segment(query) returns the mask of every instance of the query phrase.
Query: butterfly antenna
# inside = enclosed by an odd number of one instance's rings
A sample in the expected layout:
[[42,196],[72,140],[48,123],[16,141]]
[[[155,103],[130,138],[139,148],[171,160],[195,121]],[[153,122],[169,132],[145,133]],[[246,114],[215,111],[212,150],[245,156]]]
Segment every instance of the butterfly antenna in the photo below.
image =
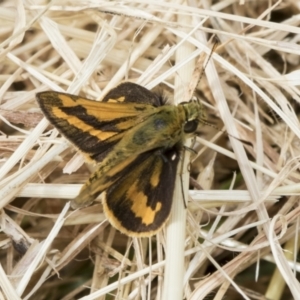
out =
[[[215,41],[209,54],[206,58],[206,59],[202,65],[203,66],[201,71],[200,76],[199,76],[197,81],[196,84],[192,84],[194,85],[194,90],[195,90],[200,81],[204,74],[206,68],[209,62],[212,55],[215,51],[218,45],[218,43],[219,42]],[[202,58],[200,57],[197,63],[197,65],[201,65]],[[197,71],[197,67],[194,72],[195,74]],[[199,99],[196,100],[200,103]],[[210,38],[213,39],[213,38],[214,37]]]
[[204,125],[205,125],[209,126],[222,133],[226,133],[229,136],[241,142],[246,145],[253,147],[253,144],[246,140],[242,139],[241,139],[235,136],[230,134],[224,130],[222,130],[217,126],[216,126],[213,124],[206,121],[206,119],[201,119],[200,117],[200,122]]
[[202,69],[201,73],[199,77],[198,83],[197,84],[199,83],[201,79],[204,74],[206,68],[210,60],[218,45],[218,43],[219,42],[215,41],[211,50],[207,58],[206,57],[206,62],[205,60],[204,65]]

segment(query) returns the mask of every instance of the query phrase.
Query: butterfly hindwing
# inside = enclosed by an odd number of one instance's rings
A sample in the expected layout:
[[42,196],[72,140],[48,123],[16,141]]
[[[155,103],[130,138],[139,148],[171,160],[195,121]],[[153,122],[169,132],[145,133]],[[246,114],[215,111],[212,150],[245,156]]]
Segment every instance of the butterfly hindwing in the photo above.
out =
[[114,101],[134,103],[147,104],[152,105],[156,107],[164,105],[163,97],[162,96],[152,92],[144,87],[134,83],[130,82],[125,82],[120,84],[116,87],[110,90],[102,100],[104,102],[108,102],[112,100]]

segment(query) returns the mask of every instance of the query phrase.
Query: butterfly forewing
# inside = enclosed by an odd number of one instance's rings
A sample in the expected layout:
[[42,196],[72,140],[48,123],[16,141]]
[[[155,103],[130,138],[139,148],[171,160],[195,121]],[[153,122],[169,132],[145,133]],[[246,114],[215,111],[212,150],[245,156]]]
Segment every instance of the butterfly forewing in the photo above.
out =
[[151,105],[135,103],[104,103],[82,98],[78,96],[54,92],[43,92],[37,94],[37,98],[42,110],[51,123],[68,139],[81,151],[85,154],[87,158],[99,163],[113,148],[123,136],[126,131],[135,126],[154,113],[156,108]]
[[160,150],[143,153],[135,160],[133,168],[128,168],[128,174],[123,176],[117,181],[111,187],[107,189],[103,202],[104,210],[110,221],[116,228],[130,236],[149,236],[155,233],[162,227],[169,217],[171,208],[177,166],[179,159],[179,151],[175,148],[163,153]]

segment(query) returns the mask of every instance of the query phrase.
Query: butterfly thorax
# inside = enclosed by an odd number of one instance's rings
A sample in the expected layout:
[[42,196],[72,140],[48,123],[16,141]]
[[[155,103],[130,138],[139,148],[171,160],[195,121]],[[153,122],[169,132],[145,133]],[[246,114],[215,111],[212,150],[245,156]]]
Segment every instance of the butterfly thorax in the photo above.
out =
[[115,151],[107,156],[102,163],[104,166],[108,161],[111,166],[111,160],[118,161],[133,155],[137,156],[139,154],[156,148],[165,149],[170,148],[179,143],[183,144],[187,136],[191,133],[196,131],[199,120],[199,113],[201,113],[201,106],[195,101],[175,106],[167,105],[159,107],[141,123],[135,126],[133,130],[128,130],[119,143],[115,147]]

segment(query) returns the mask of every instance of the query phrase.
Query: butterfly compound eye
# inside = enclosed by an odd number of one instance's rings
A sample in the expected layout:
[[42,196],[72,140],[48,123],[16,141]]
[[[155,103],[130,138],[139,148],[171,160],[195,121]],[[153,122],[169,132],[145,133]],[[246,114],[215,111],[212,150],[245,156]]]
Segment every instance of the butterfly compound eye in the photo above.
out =
[[194,119],[196,120],[193,120],[189,121],[184,124],[184,132],[187,133],[191,133],[195,132],[198,126],[198,120]]

